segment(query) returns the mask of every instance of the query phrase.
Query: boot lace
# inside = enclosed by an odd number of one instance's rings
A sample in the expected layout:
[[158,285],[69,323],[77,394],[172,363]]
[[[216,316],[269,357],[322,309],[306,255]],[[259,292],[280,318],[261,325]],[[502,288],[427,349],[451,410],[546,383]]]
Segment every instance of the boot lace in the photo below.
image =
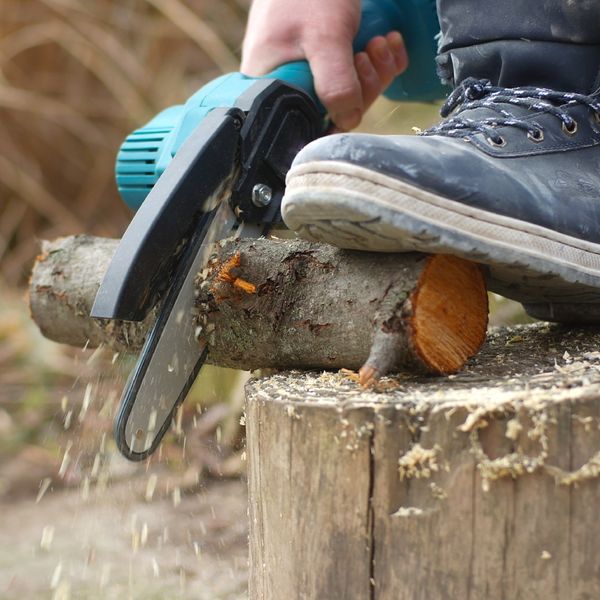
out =
[[[587,106],[594,114],[596,121],[600,123],[600,99],[595,95],[589,96],[577,93],[555,91],[550,89],[535,87],[526,87],[506,88],[492,85],[490,81],[467,78],[448,97],[441,109],[441,116],[445,118],[454,112],[454,116],[422,132],[424,136],[441,135],[452,137],[465,137],[472,132],[482,133],[491,144],[499,146],[505,145],[505,141],[497,131],[497,127],[515,127],[526,132],[528,137],[534,141],[541,141],[544,136],[543,128],[534,121],[516,117],[505,108],[507,104],[527,108],[529,111],[553,115],[560,120],[564,131],[572,135],[577,129],[577,122],[565,111],[565,107],[580,104]],[[486,108],[499,115],[480,119],[471,119],[461,113],[478,108]]]

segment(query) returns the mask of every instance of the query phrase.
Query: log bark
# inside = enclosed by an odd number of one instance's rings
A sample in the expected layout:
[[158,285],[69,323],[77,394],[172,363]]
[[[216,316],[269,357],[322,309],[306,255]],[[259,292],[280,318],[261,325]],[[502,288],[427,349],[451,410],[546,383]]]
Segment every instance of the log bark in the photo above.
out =
[[459,374],[444,378],[408,376],[381,379],[376,390],[366,391],[341,374],[282,373],[251,380],[246,389],[246,417],[250,507],[250,599],[255,600],[346,598],[381,600],[423,600],[476,599],[581,600],[600,597],[600,522],[596,516],[600,485],[600,331],[539,324],[492,332],[480,354]]
[[52,242],[43,241],[30,278],[28,294],[31,316],[44,336],[54,341],[72,346],[94,348],[105,344],[120,352],[135,351],[141,348],[147,330],[155,316],[152,312],[143,323],[94,320],[89,316],[99,286],[118,244],[118,240],[81,235],[56,239]]
[[[478,266],[458,258],[417,254],[382,254],[346,251],[305,241],[261,240],[231,240],[218,244],[197,284],[197,315],[199,338],[210,343],[209,361],[217,365],[248,370],[259,368],[362,368],[361,379],[366,384],[391,369],[407,369],[436,373],[456,372],[478,350],[485,336],[487,320],[487,297],[483,275]],[[45,245],[35,267],[30,284],[31,314],[45,336],[63,343],[94,346],[105,343],[119,351],[140,349],[151,318],[141,325],[93,321],[87,316],[100,282],[118,242],[78,235]]]

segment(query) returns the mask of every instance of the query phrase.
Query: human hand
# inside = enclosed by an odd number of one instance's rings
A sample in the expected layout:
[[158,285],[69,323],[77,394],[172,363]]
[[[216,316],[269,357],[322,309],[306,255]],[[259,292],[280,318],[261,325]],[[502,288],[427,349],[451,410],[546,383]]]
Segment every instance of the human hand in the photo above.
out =
[[[385,36],[377,36],[368,43],[365,51],[357,53],[354,57],[354,65],[361,88],[362,106],[361,118],[364,113],[385,90],[399,74],[405,71],[408,66],[408,57],[401,34],[395,31],[389,33]],[[345,130],[332,118],[338,129]],[[360,123],[359,122],[345,129],[351,129]]]
[[365,111],[392,81],[399,74],[406,69],[408,62],[406,51],[400,34],[395,32],[373,38],[363,52],[353,55],[352,44],[360,23],[360,0],[303,0],[300,5],[297,0],[254,0],[250,12],[243,49],[241,70],[247,75],[260,76],[287,62],[304,59],[309,62],[314,79],[316,93],[339,130],[350,130],[358,125]]

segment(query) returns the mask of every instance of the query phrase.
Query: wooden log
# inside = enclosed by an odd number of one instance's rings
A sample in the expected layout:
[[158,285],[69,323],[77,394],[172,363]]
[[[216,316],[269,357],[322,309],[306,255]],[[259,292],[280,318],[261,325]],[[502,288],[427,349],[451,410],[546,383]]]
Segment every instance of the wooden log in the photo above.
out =
[[[436,373],[456,372],[478,350],[484,340],[487,321],[487,299],[484,278],[478,266],[458,258],[417,254],[383,254],[343,251],[330,246],[295,240],[228,240],[218,244],[197,284],[197,314],[189,317],[197,320],[199,337],[210,344],[209,363],[247,370],[259,368],[362,368],[360,378],[366,384],[390,370],[405,369]],[[119,351],[140,349],[150,320],[141,325],[92,321],[88,316],[97,289],[116,246],[116,241],[79,236],[46,243],[33,271],[30,286],[30,304],[33,317],[46,337],[64,343],[95,346],[104,342]]]
[[72,346],[93,348],[106,344],[120,352],[140,350],[146,333],[155,316],[152,312],[143,323],[105,321],[92,319],[90,313],[99,286],[118,244],[117,240],[81,235],[56,239],[52,242],[43,241],[41,251],[37,258],[30,278],[28,294],[31,316],[44,336],[54,341]]
[[600,522],[597,516],[600,481],[600,329],[581,330],[538,324],[493,332],[481,352],[460,374],[443,378],[405,376],[381,379],[376,390],[365,391],[339,373],[281,373],[249,381],[246,391],[246,417],[250,507],[250,599],[257,600],[347,598],[378,600],[426,600],[473,599],[582,600],[600,597]]

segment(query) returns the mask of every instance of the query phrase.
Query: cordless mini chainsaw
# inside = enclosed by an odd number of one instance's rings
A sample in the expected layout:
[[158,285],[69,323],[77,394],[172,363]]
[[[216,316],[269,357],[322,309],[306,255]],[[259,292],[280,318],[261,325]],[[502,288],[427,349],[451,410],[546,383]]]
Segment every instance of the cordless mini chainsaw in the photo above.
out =
[[[158,304],[158,313],[125,388],[115,422],[115,438],[120,451],[130,460],[143,460],[155,450],[169,426],[175,410],[184,399],[207,356],[208,346],[198,340],[199,326],[194,321],[194,280],[207,262],[212,243],[231,236],[265,236],[271,228],[281,224],[280,207],[287,172],[296,154],[304,145],[326,133],[328,125],[325,113],[315,94],[312,76],[306,61],[285,64],[263,78],[252,78],[236,72],[224,75],[202,87],[184,105],[168,108],[126,139],[117,155],[116,176],[119,192],[127,204],[137,211],[119,244],[97,294],[91,315],[95,318],[140,321]],[[396,100],[427,101],[442,98],[446,92],[435,74],[436,39],[439,29],[434,0],[363,0],[360,30],[354,44],[356,51],[363,50],[371,38],[395,30],[402,31],[411,65],[386,91],[386,96]]]

